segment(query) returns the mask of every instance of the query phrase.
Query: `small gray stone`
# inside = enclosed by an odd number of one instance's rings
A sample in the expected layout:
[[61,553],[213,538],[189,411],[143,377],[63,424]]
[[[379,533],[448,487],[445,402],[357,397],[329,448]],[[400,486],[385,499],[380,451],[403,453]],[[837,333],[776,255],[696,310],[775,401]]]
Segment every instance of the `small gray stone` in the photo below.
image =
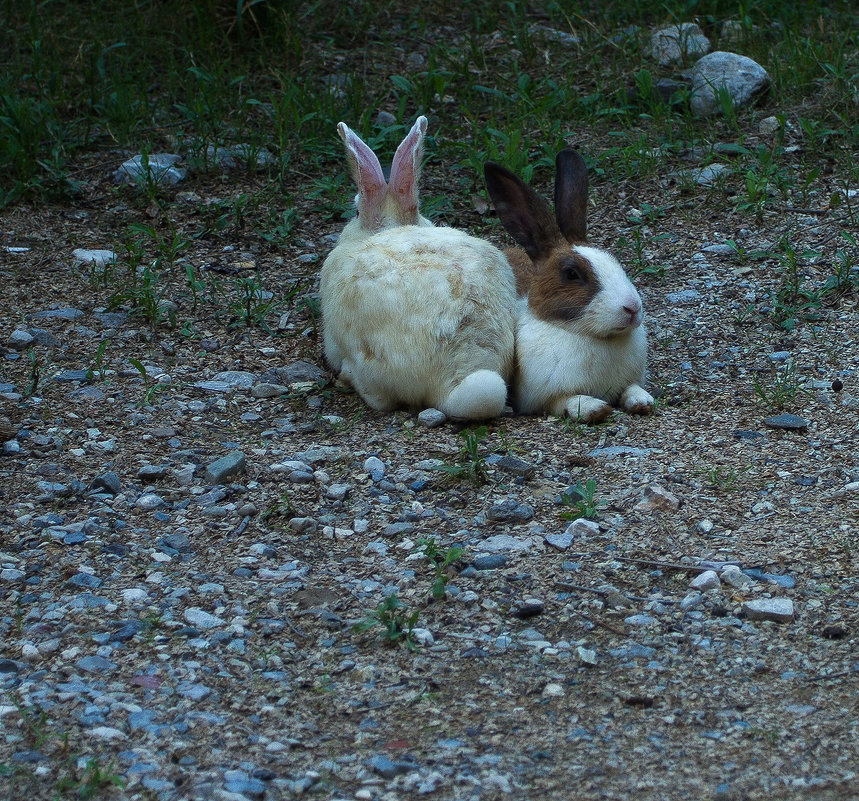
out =
[[168,534],[161,538],[160,543],[180,553],[189,553],[191,550],[191,545],[189,537],[185,534],[181,532],[176,532]]
[[414,525],[408,522],[397,522],[386,526],[382,535],[388,538],[403,537],[407,537],[414,533],[415,529]]
[[7,341],[8,347],[14,350],[23,350],[30,346],[36,339],[27,331],[18,329],[12,332]]
[[494,522],[524,523],[533,519],[535,512],[532,506],[508,499],[499,503],[493,504],[489,509],[487,513],[487,519]]
[[45,329],[37,328],[31,328],[27,331],[34,339],[39,344],[46,347],[58,347],[62,344],[60,340]]
[[609,446],[591,450],[587,455],[593,458],[611,458],[615,456],[630,456],[639,457],[648,455],[653,450],[649,448],[638,448],[630,446]]
[[212,380],[218,382],[223,382],[236,389],[246,390],[251,388],[257,381],[257,375],[246,371],[222,371],[213,376]]
[[806,430],[809,424],[805,419],[793,414],[786,413],[764,419],[764,423],[767,427],[775,429],[794,430]]
[[78,248],[73,251],[72,256],[78,263],[90,265],[94,267],[102,267],[111,262],[116,260],[117,256],[112,250],[102,249],[95,249],[91,250]]
[[151,511],[161,506],[165,505],[165,501],[157,495],[153,494],[143,494],[135,501],[135,507],[147,511]]
[[331,484],[326,490],[326,497],[332,500],[343,501],[351,490],[351,486],[347,484],[341,484]]
[[314,477],[312,472],[301,470],[294,470],[289,473],[288,478],[291,483],[300,484],[309,484],[314,482]]
[[336,446],[319,446],[294,455],[294,459],[298,461],[302,461],[310,465],[315,465],[321,463],[338,461],[343,455],[343,450]]
[[380,110],[377,114],[375,122],[376,127],[386,128],[396,124],[397,119],[394,114],[384,110]]
[[472,565],[477,571],[498,569],[506,566],[507,560],[503,554],[490,554],[483,556],[478,556],[472,561]]
[[[84,315],[84,311],[68,307],[40,311],[30,315],[30,319],[58,319],[71,321],[75,320]],[[32,329],[30,332],[35,339],[36,335]]]
[[578,518],[569,524],[565,530],[564,534],[577,538],[586,539],[600,534],[599,524],[594,521],[583,518]]
[[0,571],[0,580],[10,582],[20,581],[26,577],[26,573],[25,571],[12,568],[5,568]]
[[714,163],[701,168],[697,168],[687,171],[689,176],[697,185],[707,187],[712,187],[720,176],[727,176],[731,172],[730,168],[723,164],[718,163]]
[[363,553],[374,553],[382,557],[388,556],[387,555],[389,548],[387,544],[381,541],[377,540],[369,543],[363,548]]
[[399,775],[411,772],[417,770],[418,766],[414,763],[401,761],[395,762],[383,755],[376,755],[367,761],[367,767],[379,775],[386,779],[392,779]]
[[138,470],[137,477],[143,481],[155,481],[163,479],[167,474],[169,468],[165,465],[145,465]]
[[70,392],[66,395],[67,399],[76,403],[102,401],[106,396],[105,392],[97,387],[91,386],[84,386],[76,389]]
[[627,625],[636,626],[648,626],[657,622],[655,618],[649,615],[641,614],[637,614],[625,618],[624,621]]
[[563,534],[552,534],[546,535],[545,539],[548,544],[557,549],[562,551],[570,548],[574,539],[572,534],[565,533]]
[[738,566],[730,565],[721,573],[720,580],[736,589],[747,589],[753,582],[752,578],[742,572]]
[[651,36],[647,54],[662,66],[667,66],[679,62],[685,57],[697,57],[708,53],[712,48],[710,42],[696,23],[682,23],[662,28],[654,32]]
[[186,622],[195,627],[202,630],[206,630],[219,627],[225,625],[225,621],[222,619],[197,607],[190,607],[184,611],[184,618]]
[[177,688],[177,693],[181,696],[188,698],[195,701],[202,700],[208,697],[211,693],[211,689],[203,684],[195,683],[182,683]]
[[256,384],[252,387],[251,392],[252,397],[259,399],[265,399],[275,397],[289,393],[289,389],[286,385],[264,382]]
[[121,483],[117,474],[112,471],[108,471],[94,478],[90,487],[97,489],[106,489],[110,494],[115,495],[119,494],[121,490]]
[[211,463],[205,470],[205,477],[208,482],[212,484],[223,484],[227,479],[244,471],[246,466],[246,461],[243,452],[235,450]]
[[255,798],[262,797],[265,793],[265,784],[261,781],[257,779],[246,777],[247,778],[233,779],[225,782],[225,789],[233,793],[237,793],[244,796],[249,796]]
[[289,526],[292,531],[297,534],[301,534],[314,533],[318,527],[317,521],[311,517],[294,517],[289,520]]
[[707,570],[697,575],[690,583],[690,587],[695,590],[704,591],[720,587],[720,580],[716,572],[712,570]]
[[385,468],[384,462],[375,456],[370,456],[363,462],[363,470],[369,474],[378,473],[384,476]]
[[531,543],[530,539],[520,539],[510,535],[502,534],[489,537],[481,542],[477,547],[480,551],[491,554],[495,553],[516,552],[526,550],[531,547]]
[[535,474],[536,470],[535,466],[525,461],[510,455],[506,455],[494,462],[495,466],[506,472],[522,478],[529,479]]
[[269,381],[273,378],[275,382],[287,385],[302,382],[323,382],[327,379],[325,371],[317,365],[303,360],[299,360],[283,367],[279,367],[266,372],[262,377],[264,381]]
[[115,669],[116,665],[104,657],[97,655],[91,655],[80,659],[74,664],[81,670],[92,673],[103,673]]
[[117,184],[130,183],[144,183],[149,180],[157,184],[174,185],[185,178],[187,173],[185,169],[174,166],[181,160],[181,156],[174,154],[164,153],[160,154],[150,154],[145,159],[143,155],[137,155],[124,162],[114,173],[114,179]]
[[69,578],[66,584],[70,586],[91,589],[100,587],[103,583],[101,579],[89,573],[77,573]]
[[700,294],[697,290],[691,289],[686,289],[675,292],[665,294],[666,301],[673,305],[688,305],[699,302],[698,301]]
[[419,424],[427,428],[434,428],[443,424],[447,419],[446,415],[440,410],[433,408],[428,408],[420,412],[417,417]]
[[523,601],[516,609],[514,613],[516,617],[523,619],[527,619],[541,614],[545,610],[545,605],[542,600],[534,598],[528,598]]
[[91,594],[93,593],[84,592],[76,596],[69,604],[70,608],[83,609],[91,609],[104,608],[111,603],[105,598]]
[[722,243],[720,244],[716,244],[708,245],[702,248],[702,252],[730,256],[735,255],[736,251],[734,248],[727,244]]
[[791,622],[794,618],[794,611],[793,602],[787,598],[772,598],[748,601],[743,603],[742,609],[748,619],[753,620],[770,620],[778,622]]

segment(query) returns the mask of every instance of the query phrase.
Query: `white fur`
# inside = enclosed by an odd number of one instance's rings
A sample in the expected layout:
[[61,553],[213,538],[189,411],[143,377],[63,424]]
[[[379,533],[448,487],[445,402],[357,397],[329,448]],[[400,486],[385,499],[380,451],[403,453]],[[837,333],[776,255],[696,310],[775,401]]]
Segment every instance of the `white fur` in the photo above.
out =
[[646,371],[647,346],[640,296],[615,258],[597,248],[575,245],[574,250],[590,261],[602,287],[580,318],[566,323],[539,319],[529,306],[527,297],[520,299],[517,329],[517,369],[514,382],[516,409],[524,413],[549,412],[560,415],[566,414],[586,422],[598,422],[611,412],[610,405],[620,404],[625,410],[643,413],[650,411],[654,400],[642,387]]
[[404,406],[421,408],[433,405],[452,417],[476,419],[500,415],[506,400],[506,381],[513,367],[515,292],[513,274],[503,254],[492,245],[453,229],[419,225],[392,227],[362,239],[356,220],[347,225],[340,240],[323,265],[319,284],[326,358],[343,380],[350,382],[370,406],[382,411]]

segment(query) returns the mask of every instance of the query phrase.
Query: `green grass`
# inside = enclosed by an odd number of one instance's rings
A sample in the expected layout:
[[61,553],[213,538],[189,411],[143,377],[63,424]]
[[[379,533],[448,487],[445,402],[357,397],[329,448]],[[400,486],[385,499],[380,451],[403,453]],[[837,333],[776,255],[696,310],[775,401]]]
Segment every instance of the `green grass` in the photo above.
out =
[[[0,55],[0,203],[73,202],[106,190],[137,209],[158,209],[150,233],[129,233],[149,269],[134,286],[129,272],[116,298],[155,326],[173,322],[151,301],[169,289],[191,294],[190,311],[179,310],[183,328],[201,301],[226,306],[238,326],[261,326],[266,312],[245,302],[255,295],[242,285],[227,286],[228,299],[193,273],[170,248],[175,239],[280,246],[299,243],[310,223],[343,220],[352,192],[334,125],[345,119],[389,163],[400,137],[418,113],[429,115],[423,210],[437,220],[487,232],[497,224],[474,213],[471,195],[483,195],[482,166],[487,159],[500,161],[544,191],[552,185],[554,153],[566,142],[580,144],[589,163],[596,201],[604,183],[626,193],[635,210],[617,245],[632,257],[631,270],[649,280],[663,272],[646,258],[650,227],[683,226],[683,206],[656,189],[663,177],[687,169],[690,150],[702,153],[701,163],[726,160],[732,171],[711,191],[683,183],[680,194],[719,205],[733,228],[757,225],[791,207],[832,208],[847,233],[859,224],[859,203],[845,194],[859,185],[859,123],[854,112],[859,101],[859,11],[852,2],[789,3],[785,0],[751,0],[743,4],[671,0],[655,5],[637,0],[543,4],[539,18],[525,0],[487,0],[481,3],[317,0],[313,2],[199,0],[193,3],[0,0],[0,35],[10,44]],[[729,108],[709,119],[695,119],[689,109],[689,91],[682,88],[665,99],[656,88],[660,78],[676,77],[677,69],[660,67],[642,55],[649,31],[660,24],[695,19],[718,48],[720,27],[727,19],[740,22],[740,41],[727,46],[764,64],[774,83],[757,107]],[[241,191],[199,206],[192,226],[178,232],[173,222],[178,193],[219,176],[211,151],[245,145],[239,161],[247,176]],[[149,153],[179,151],[194,172],[179,188],[105,186],[124,153]],[[787,261],[773,319],[776,326],[802,324],[809,307]],[[843,243],[841,267],[825,290],[838,297],[857,288],[850,268],[859,258],[855,241]],[[770,139],[758,137],[759,120],[777,114],[780,130]],[[564,44],[533,25],[579,36],[579,45]],[[381,128],[374,123],[379,109],[393,113],[394,123]],[[263,148],[275,156],[272,165],[256,165]]]

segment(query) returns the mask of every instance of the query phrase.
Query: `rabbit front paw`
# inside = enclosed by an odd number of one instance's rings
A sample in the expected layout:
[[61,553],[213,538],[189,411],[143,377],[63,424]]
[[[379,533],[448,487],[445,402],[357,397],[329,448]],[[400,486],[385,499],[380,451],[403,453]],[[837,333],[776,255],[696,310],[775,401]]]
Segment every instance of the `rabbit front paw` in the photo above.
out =
[[610,416],[612,409],[611,405],[600,399],[585,395],[576,395],[567,399],[563,409],[575,421],[588,424],[593,424],[601,422]]
[[633,384],[625,390],[620,400],[620,405],[627,413],[631,414],[650,415],[654,410],[654,398],[645,390],[637,384]]

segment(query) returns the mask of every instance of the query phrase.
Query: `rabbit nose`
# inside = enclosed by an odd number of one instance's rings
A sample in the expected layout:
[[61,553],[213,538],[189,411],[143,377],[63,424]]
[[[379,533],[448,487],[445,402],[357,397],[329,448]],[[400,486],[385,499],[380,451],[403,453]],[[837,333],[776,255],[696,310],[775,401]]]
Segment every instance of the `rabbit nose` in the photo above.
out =
[[640,303],[633,301],[629,301],[623,305],[623,311],[629,314],[632,319],[634,319],[640,311],[641,307]]

